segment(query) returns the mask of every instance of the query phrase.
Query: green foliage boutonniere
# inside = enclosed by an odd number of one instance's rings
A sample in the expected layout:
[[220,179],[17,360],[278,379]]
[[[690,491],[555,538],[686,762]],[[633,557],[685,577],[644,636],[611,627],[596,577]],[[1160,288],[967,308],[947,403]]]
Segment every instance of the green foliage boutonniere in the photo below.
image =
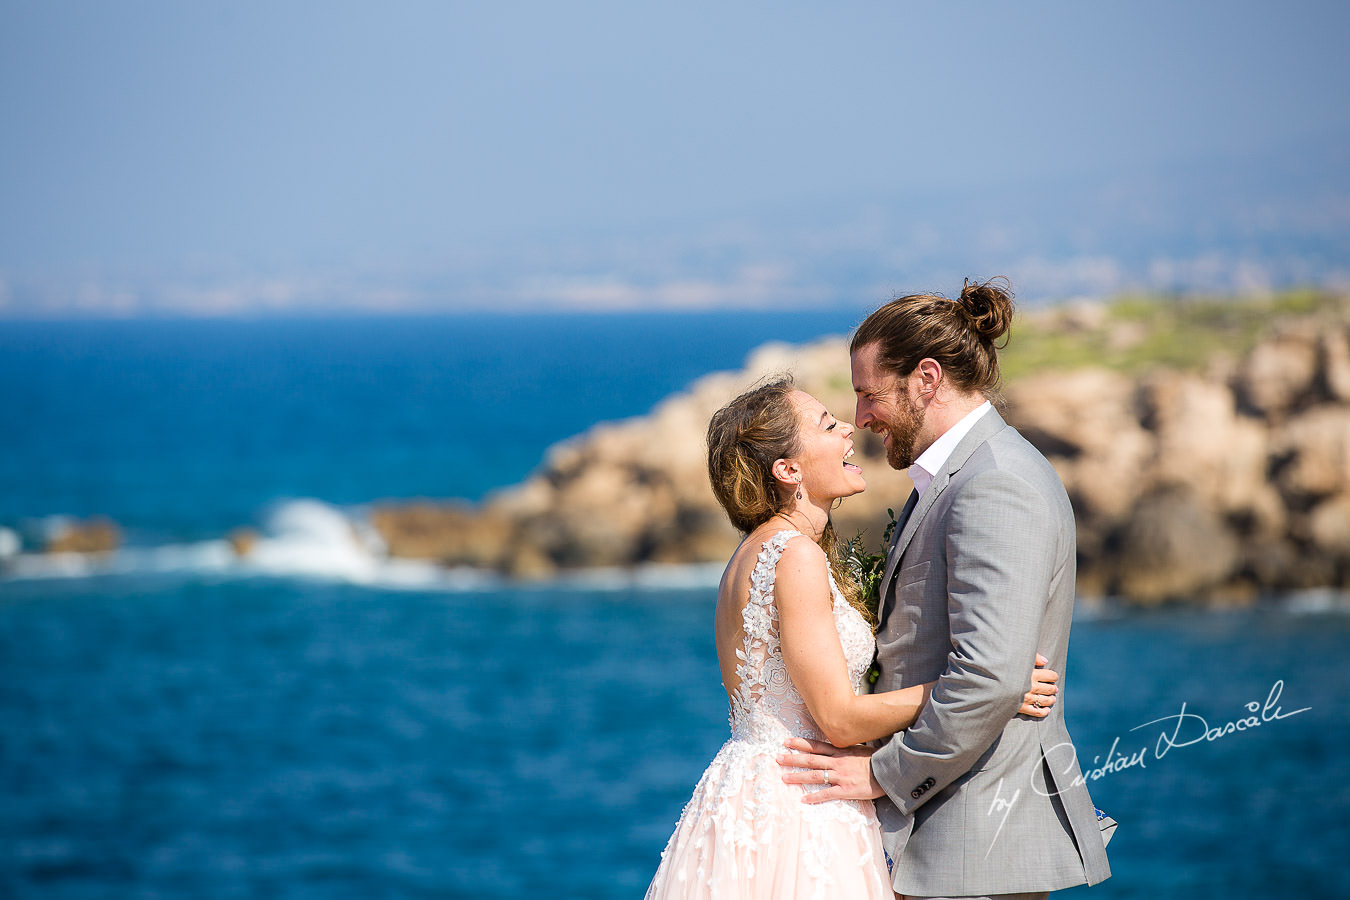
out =
[[[845,563],[850,573],[860,587],[863,599],[875,617],[879,620],[881,582],[886,568],[886,551],[897,523],[893,509],[887,509],[889,522],[883,533],[882,548],[880,552],[869,552],[863,540],[863,532],[859,533],[844,544]],[[879,676],[879,671],[874,661],[867,674],[868,684],[875,684]]]

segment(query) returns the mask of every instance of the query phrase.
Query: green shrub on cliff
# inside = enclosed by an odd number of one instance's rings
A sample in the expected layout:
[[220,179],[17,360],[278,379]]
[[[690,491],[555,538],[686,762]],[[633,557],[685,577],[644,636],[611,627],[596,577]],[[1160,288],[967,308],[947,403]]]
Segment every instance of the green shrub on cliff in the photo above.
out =
[[1350,309],[1350,297],[1312,290],[1296,290],[1253,299],[1129,295],[1101,305],[1073,305],[1019,315],[1008,346],[999,355],[1005,378],[1011,380],[1036,372],[1101,366],[1127,374],[1139,374],[1157,366],[1192,371],[1203,369],[1215,356],[1242,357],[1281,319],[1339,313],[1343,318]]

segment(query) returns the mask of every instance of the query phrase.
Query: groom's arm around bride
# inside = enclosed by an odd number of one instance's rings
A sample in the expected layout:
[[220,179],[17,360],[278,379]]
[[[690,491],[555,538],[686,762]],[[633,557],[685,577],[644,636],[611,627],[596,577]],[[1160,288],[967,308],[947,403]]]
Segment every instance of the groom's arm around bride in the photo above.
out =
[[1029,683],[1024,661],[1041,652],[1054,670],[1064,673],[1075,585],[1075,536],[1072,510],[1060,480],[1045,459],[986,402],[998,382],[995,342],[1011,323],[1011,296],[994,285],[968,285],[956,301],[924,294],[901,298],[879,309],[860,326],[851,347],[859,426],[883,433],[892,466],[909,469],[916,489],[902,514],[882,585],[876,691],[937,679],[929,702],[914,724],[870,755],[814,746],[815,755],[792,754],[783,761],[812,769],[785,777],[810,782],[819,769],[834,787],[810,799],[884,797],[877,801],[897,891],[910,896],[969,896],[1048,891],[1102,880],[1110,874],[1094,808],[1081,776],[1059,703],[1044,720],[1016,714]]

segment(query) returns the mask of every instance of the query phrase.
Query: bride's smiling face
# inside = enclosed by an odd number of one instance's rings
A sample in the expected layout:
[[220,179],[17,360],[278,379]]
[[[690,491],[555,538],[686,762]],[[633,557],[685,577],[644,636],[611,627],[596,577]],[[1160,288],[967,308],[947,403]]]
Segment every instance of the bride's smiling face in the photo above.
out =
[[848,460],[854,453],[853,439],[854,427],[833,417],[819,400],[802,391],[794,391],[791,397],[800,414],[799,436],[800,452],[791,460],[798,465],[803,490],[811,499],[828,501],[853,495],[864,490],[866,485],[860,468]]

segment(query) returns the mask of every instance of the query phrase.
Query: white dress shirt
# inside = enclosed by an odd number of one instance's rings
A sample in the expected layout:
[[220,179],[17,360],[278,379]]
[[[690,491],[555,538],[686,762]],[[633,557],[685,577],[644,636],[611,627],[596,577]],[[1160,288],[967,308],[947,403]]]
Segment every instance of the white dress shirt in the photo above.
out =
[[970,412],[935,440],[914,462],[907,471],[920,497],[924,494],[936,475],[946,463],[956,447],[983,415],[993,408],[989,400]]

